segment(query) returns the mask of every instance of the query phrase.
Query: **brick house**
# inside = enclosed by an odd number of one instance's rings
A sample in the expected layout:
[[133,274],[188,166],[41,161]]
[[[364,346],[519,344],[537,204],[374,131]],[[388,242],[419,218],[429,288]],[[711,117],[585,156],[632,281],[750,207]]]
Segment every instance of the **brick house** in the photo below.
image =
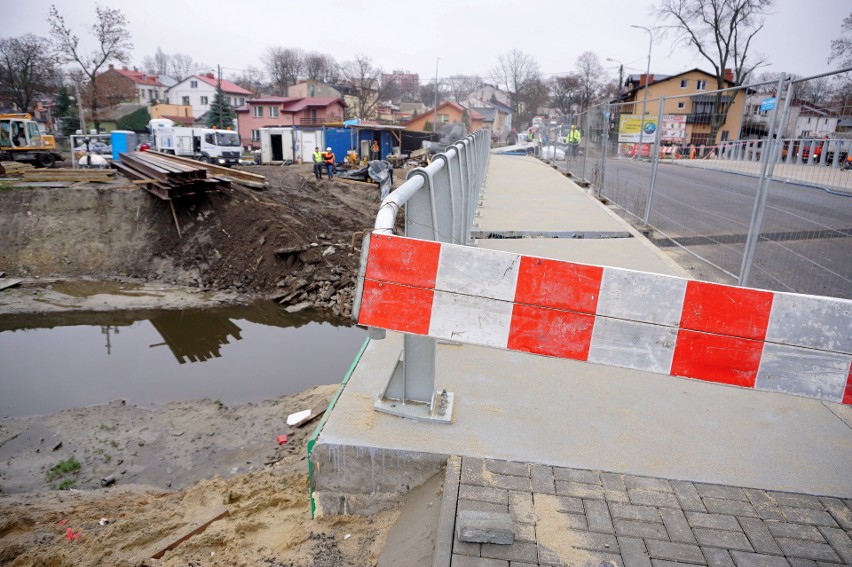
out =
[[[478,112],[472,109],[467,109],[459,104],[451,101],[445,101],[437,106],[437,119],[439,126],[443,124],[464,123],[464,113],[467,112],[469,119],[469,132],[475,132],[483,128],[484,117]],[[403,124],[406,130],[417,131],[431,131],[434,113],[432,108],[428,108],[421,114],[411,119]]]
[[108,70],[98,76],[98,81],[113,82],[124,85],[124,89],[128,92],[135,89],[136,95],[136,100],[126,100],[120,102],[135,102],[139,104],[154,104],[165,101],[167,88],[157,75],[146,74],[135,69],[130,70],[126,68],[117,69],[110,63]]
[[246,100],[246,104],[236,109],[238,124],[238,131],[244,144],[250,143],[251,147],[260,147],[260,127],[321,127],[327,123],[342,121],[346,104],[338,97],[263,97]]

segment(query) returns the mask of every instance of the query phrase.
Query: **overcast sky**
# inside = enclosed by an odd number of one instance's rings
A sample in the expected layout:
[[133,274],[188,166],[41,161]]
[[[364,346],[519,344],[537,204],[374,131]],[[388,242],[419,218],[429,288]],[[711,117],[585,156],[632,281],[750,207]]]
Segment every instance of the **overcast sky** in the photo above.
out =
[[[269,46],[293,47],[330,54],[340,63],[363,53],[387,71],[397,69],[419,73],[423,84],[438,75],[469,74],[487,76],[499,56],[515,47],[536,59],[544,77],[573,71],[578,54],[593,50],[615,78],[619,64],[605,61],[608,57],[623,62],[626,74],[644,72],[649,39],[646,31],[629,27],[633,24],[652,27],[658,23],[650,12],[659,2],[644,0],[433,0],[429,2],[370,0],[293,1],[185,0],[115,0],[107,4],[122,10],[128,18],[134,47],[133,60],[136,66],[159,47],[168,54],[183,53],[214,68],[220,63],[227,78],[249,65],[262,67],[262,55]],[[809,76],[830,70],[827,59],[831,39],[841,36],[841,21],[852,12],[850,0],[778,0],[753,45],[771,64],[761,71],[783,71]],[[48,37],[47,17],[51,0],[1,0],[2,37],[32,34]],[[672,74],[696,67],[711,71],[710,65],[687,47],[674,48],[669,39],[654,35],[651,63],[651,73]],[[75,0],[54,0],[69,26],[80,35],[84,45],[95,47],[85,33],[94,20],[94,2]]]

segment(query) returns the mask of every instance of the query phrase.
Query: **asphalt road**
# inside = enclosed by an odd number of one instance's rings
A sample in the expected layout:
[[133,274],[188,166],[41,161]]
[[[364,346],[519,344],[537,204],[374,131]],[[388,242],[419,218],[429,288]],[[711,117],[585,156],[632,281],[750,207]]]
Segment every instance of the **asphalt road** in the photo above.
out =
[[[852,196],[834,194],[816,187],[773,181],[769,185],[767,203],[749,282],[751,287],[838,297],[852,299]],[[650,223],[656,230],[652,238],[658,246],[669,248],[677,245],[717,267],[733,283],[740,271],[757,189],[757,178],[728,172],[705,170],[660,163],[657,174]],[[650,163],[609,158],[606,167],[604,196],[639,217],[643,217],[651,171]],[[586,177],[596,182],[599,164],[589,158]]]

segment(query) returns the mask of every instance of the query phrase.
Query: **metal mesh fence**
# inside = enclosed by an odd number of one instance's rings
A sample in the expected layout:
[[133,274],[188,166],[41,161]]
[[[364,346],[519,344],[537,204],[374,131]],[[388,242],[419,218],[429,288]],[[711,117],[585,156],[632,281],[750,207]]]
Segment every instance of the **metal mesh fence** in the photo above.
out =
[[852,164],[849,160],[852,132],[843,132],[842,116],[852,114],[850,89],[834,88],[834,98],[823,94],[820,105],[812,102],[828,81],[835,85],[851,83],[849,69],[823,76],[740,87],[718,91],[703,91],[593,107],[578,117],[585,142],[579,156],[566,154],[565,165],[575,177],[587,178],[599,197],[613,203],[623,216],[652,231],[652,239],[661,247],[688,253],[715,270],[715,279],[754,287],[852,298],[852,250],[847,239],[852,237]]

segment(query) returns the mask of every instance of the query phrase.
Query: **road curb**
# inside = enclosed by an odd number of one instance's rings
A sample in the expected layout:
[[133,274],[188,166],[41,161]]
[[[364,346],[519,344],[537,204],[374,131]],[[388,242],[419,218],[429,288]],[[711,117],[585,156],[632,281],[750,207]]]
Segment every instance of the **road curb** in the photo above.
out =
[[433,557],[433,567],[450,567],[451,563],[457,503],[459,490],[461,466],[461,457],[453,455],[448,458],[447,462],[440,513],[435,542],[435,549]]

